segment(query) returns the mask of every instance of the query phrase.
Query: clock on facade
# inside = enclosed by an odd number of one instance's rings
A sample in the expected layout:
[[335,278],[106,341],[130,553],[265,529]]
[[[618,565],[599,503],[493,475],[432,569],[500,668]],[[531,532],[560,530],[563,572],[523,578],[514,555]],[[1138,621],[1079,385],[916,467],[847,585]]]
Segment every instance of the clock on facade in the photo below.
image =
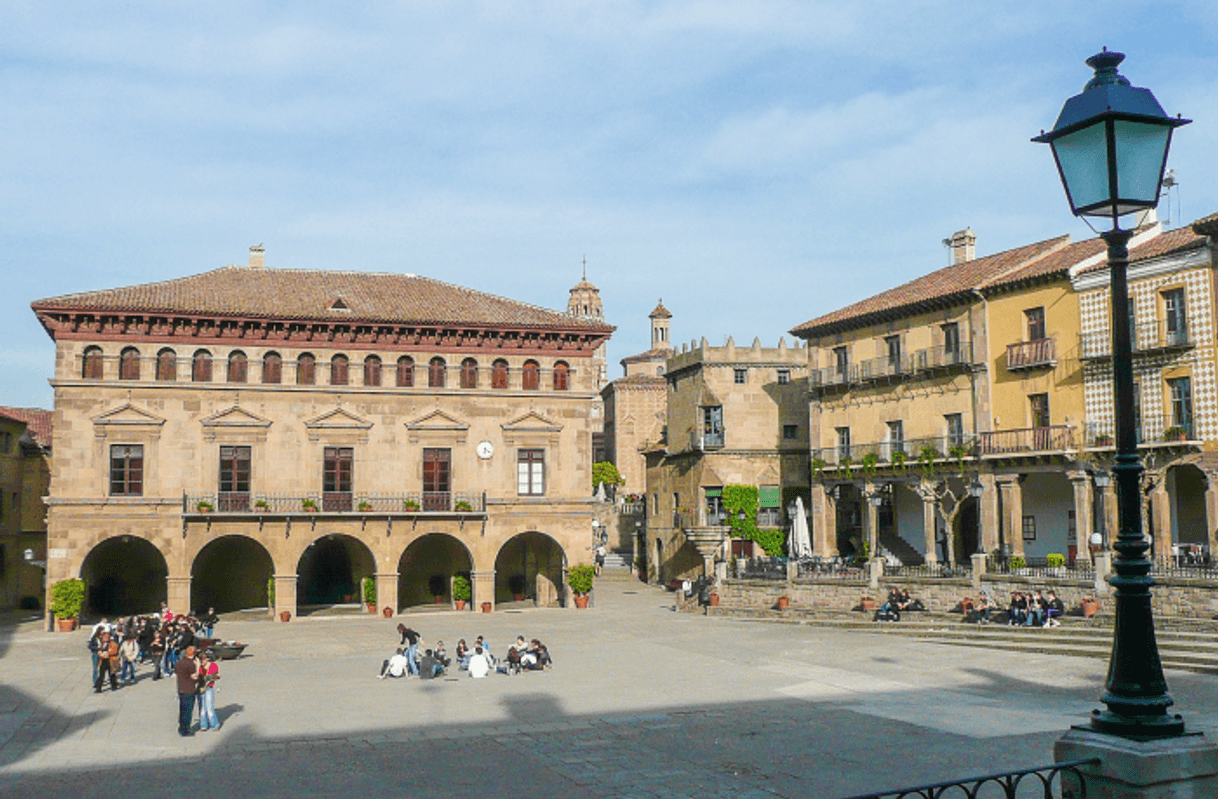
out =
[[484,460],[491,458],[494,452],[494,448],[491,442],[487,440],[483,440],[477,445],[476,452],[479,457]]

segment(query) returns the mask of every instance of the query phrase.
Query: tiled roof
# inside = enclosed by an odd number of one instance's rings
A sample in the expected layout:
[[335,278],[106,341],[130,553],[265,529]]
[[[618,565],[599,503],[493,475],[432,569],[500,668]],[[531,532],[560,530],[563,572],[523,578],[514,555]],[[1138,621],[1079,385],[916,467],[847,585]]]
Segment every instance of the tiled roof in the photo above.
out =
[[1193,231],[1191,227],[1182,227],[1165,233],[1130,251],[1130,262],[1144,261],[1172,253],[1199,247],[1205,245],[1206,237]]
[[1101,238],[1092,238],[1079,242],[1071,243],[1025,266],[988,281],[979,288],[983,290],[997,289],[1030,280],[1058,275],[1065,276],[1072,267],[1103,252],[1107,246]]
[[1066,246],[1069,240],[1068,235],[1017,248],[993,255],[950,266],[809,321],[790,330],[795,336],[812,337],[837,328],[863,326],[876,320],[898,312],[912,312],[917,306],[962,295],[982,285],[1002,277]]
[[652,348],[653,349],[621,359],[620,363],[624,365],[653,361],[666,360],[676,353],[670,348]]
[[1193,222],[1191,227],[1197,234],[1213,237],[1218,237],[1218,213],[1214,213]]
[[617,386],[628,386],[632,387],[645,386],[656,386],[661,387],[666,386],[667,382],[666,378],[662,376],[646,375],[632,375],[625,377],[619,378],[611,382],[610,385]]
[[52,411],[36,408],[24,408],[0,406],[0,416],[26,424],[28,430],[37,444],[46,447],[52,446]]
[[277,269],[229,266],[196,275],[135,286],[52,297],[31,303],[33,308],[112,312],[200,314],[252,318],[427,324],[458,324],[611,331],[613,326],[427,278],[406,274]]
[[649,314],[649,318],[670,318],[673,316],[664,306],[661,299],[654,310]]
[[599,289],[593,284],[589,282],[586,278],[583,278],[569,290],[571,294],[581,290],[589,290],[599,292]]

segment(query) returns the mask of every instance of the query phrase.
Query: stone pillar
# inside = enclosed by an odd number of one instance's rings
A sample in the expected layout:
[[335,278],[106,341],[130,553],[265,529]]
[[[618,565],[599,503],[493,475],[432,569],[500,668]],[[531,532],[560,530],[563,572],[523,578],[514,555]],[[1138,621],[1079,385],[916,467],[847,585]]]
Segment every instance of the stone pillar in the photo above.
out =
[[1071,472],[1067,474],[1073,488],[1076,532],[1074,543],[1077,551],[1077,557],[1086,562],[1090,559],[1089,538],[1093,526],[1092,519],[1092,500],[1093,494],[1090,476],[1085,472]]
[[870,482],[865,485],[863,496],[863,503],[866,516],[866,534],[869,557],[873,560],[879,559],[878,524],[878,508],[872,505],[870,500],[877,490],[876,486]]
[[[473,610],[481,613],[482,603],[490,602],[492,610],[494,609],[495,595],[495,570],[472,571],[472,594]],[[543,601],[541,593],[542,586],[540,580],[537,586],[538,592],[537,599],[539,606],[545,607],[547,603]]]
[[273,614],[275,618],[279,618],[281,613],[285,611],[289,612],[294,620],[297,614],[297,576],[294,572],[286,575],[274,574],[275,596]]
[[396,616],[398,609],[398,575],[396,571],[386,573],[378,572],[375,576],[376,589],[378,602],[378,614],[384,607],[389,607]]
[[1094,588],[1096,597],[1107,596],[1112,589],[1106,579],[1111,572],[1112,554],[1111,550],[1103,550],[1094,555]]
[[169,575],[167,579],[167,602],[170,609],[175,615],[189,615],[192,610],[190,606],[191,586],[192,577],[188,576]]
[[[1086,793],[1080,799],[1091,797],[1120,797],[1124,799],[1188,799],[1205,796],[1218,796],[1218,747],[1202,734],[1150,741],[1136,741],[1103,734],[1075,726],[1055,743],[1054,754],[1056,763],[1095,758],[1098,764],[1079,767],[1086,781]],[[1063,788],[1076,786],[1072,780],[1063,777]]]
[[877,558],[873,558],[868,562],[869,585],[870,589],[874,592],[878,592],[880,580],[884,573],[884,563],[883,559]]
[[975,553],[970,556],[972,564],[972,587],[976,590],[980,590],[982,582],[982,577],[986,574],[987,568],[987,556],[983,553]]
[[999,531],[1000,525],[999,512],[998,489],[993,474],[983,473],[978,476],[983,488],[979,509],[983,550],[987,553],[991,553],[999,548]]
[[926,549],[925,562],[933,565],[938,562],[938,556],[936,543],[937,515],[937,499],[935,495],[933,485],[924,481],[919,485],[918,492],[923,504],[924,544]]
[[1118,533],[1116,503],[1115,482],[1113,479],[1100,493],[1100,510],[1104,524],[1102,534],[1105,548],[1110,550],[1112,542]]
[[1160,480],[1152,491],[1151,496],[1152,503],[1151,510],[1153,537],[1153,552],[1155,561],[1163,561],[1170,558],[1172,541],[1170,496],[1167,489],[1166,480]]
[[813,483],[811,490],[811,510],[812,522],[811,531],[813,554],[820,557],[837,557],[836,504],[831,493],[823,483]]
[[1002,498],[1003,514],[1003,526],[1007,543],[1010,547],[1012,556],[1024,558],[1024,545],[1022,531],[1022,498],[1021,487],[1017,475],[1007,475],[998,480],[998,485],[1003,494]]
[[1205,500],[1207,527],[1207,539],[1208,553],[1212,557],[1218,555],[1218,473],[1206,472],[1207,486],[1205,493]]

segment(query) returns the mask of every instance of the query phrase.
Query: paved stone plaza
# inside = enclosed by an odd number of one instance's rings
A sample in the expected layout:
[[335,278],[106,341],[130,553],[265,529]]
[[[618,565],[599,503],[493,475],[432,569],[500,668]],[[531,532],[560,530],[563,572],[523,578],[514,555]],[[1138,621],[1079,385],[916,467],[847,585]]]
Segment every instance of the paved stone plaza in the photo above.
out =
[[[474,681],[464,675],[431,682],[375,679],[380,663],[396,646],[395,619],[311,616],[288,625],[228,619],[217,633],[250,643],[246,658],[225,664],[217,705],[224,729],[183,739],[176,735],[173,681],[154,682],[144,666],[137,685],[112,693],[92,694],[84,632],[51,636],[29,623],[4,625],[0,654],[0,795],[16,796],[273,795],[310,796],[505,796],[525,790],[532,796],[753,796],[826,797],[1052,762],[1052,741],[1095,707],[1106,664],[1099,660],[945,647],[879,634],[854,634],[793,625],[730,621],[672,612],[670,595],[638,583],[601,584],[595,609],[504,611],[489,616],[441,612],[405,617],[430,642],[486,635],[499,655],[518,633],[546,641],[557,663],[552,671]],[[1170,672],[1171,689],[1192,728],[1218,734],[1218,682],[1213,677]]]

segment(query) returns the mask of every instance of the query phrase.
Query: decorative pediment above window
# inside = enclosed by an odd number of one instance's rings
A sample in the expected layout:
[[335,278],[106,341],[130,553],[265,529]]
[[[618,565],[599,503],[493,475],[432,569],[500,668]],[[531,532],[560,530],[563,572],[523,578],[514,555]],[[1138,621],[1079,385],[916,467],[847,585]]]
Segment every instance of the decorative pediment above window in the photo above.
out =
[[260,441],[266,440],[267,430],[273,422],[236,405],[210,415],[201,420],[205,440],[215,441],[218,435],[226,439],[254,439]]
[[441,410],[437,409],[405,424],[408,434],[408,441],[413,444],[418,443],[423,437],[432,440],[440,440],[459,444],[466,442],[469,425],[457,418]]
[[716,472],[713,468],[707,467],[703,472],[700,482],[700,485],[704,487],[722,487],[727,484]]
[[305,422],[310,442],[324,439],[327,443],[340,444],[367,443],[369,430],[374,424],[339,406]]
[[698,396],[697,405],[701,407],[722,406],[723,402],[708,387],[704,385],[701,389]]
[[101,439],[116,435],[129,435],[134,434],[150,440],[158,439],[162,428],[166,420],[150,411],[136,406],[129,402],[92,418],[96,438]]
[[528,413],[502,425],[505,443],[510,445],[516,443],[546,443],[557,445],[559,435],[564,427],[534,411]]
[[758,485],[777,484],[781,483],[781,477],[778,471],[773,464],[769,464],[762,472],[758,478]]

